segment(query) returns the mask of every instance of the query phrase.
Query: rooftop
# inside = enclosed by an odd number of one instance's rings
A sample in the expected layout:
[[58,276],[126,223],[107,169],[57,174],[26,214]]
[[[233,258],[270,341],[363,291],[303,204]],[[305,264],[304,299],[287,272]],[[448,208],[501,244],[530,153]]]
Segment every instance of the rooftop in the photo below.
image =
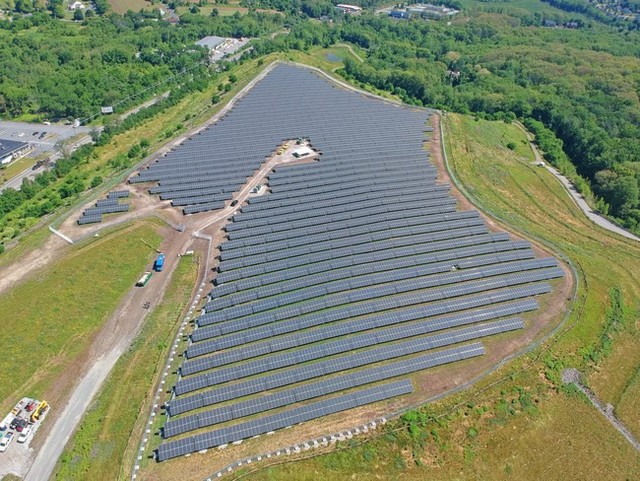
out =
[[226,39],[222,37],[214,36],[208,36],[196,42],[196,45],[206,47],[211,50],[215,49],[215,48],[224,43]]
[[13,152],[21,149],[28,145],[28,143],[19,141],[0,139],[0,156],[4,157],[6,155]]

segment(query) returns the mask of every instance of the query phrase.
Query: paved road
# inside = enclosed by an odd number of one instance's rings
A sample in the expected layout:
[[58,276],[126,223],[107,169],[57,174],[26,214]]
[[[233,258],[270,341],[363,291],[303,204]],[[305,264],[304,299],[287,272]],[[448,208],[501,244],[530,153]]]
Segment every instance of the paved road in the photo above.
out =
[[15,190],[20,190],[22,183],[23,179],[28,178],[32,178],[39,173],[44,171],[44,166],[41,166],[34,170],[30,166],[0,186],[0,192],[8,188],[12,188]]
[[533,142],[532,135],[518,122],[514,122],[525,134],[529,140],[531,148],[534,154],[537,163],[543,163],[546,169],[556,177],[565,188],[576,204],[591,221],[603,228],[633,240],[640,241],[639,237],[624,229],[618,226],[601,215],[592,210],[583,197],[575,188],[568,178],[563,175],[544,160],[537,147]]
[[[46,167],[42,166],[34,170],[30,167],[26,169],[0,186],[0,192],[8,188],[12,188],[16,190],[20,190],[24,178],[35,178],[36,175],[44,171]],[[86,135],[73,144],[76,146],[73,150],[82,145],[91,142],[92,140],[90,136]],[[52,153],[50,156],[51,161],[55,161],[59,159],[60,155],[56,153]]]
[[138,106],[120,115],[120,118],[123,120],[145,108],[147,108],[154,105],[160,101],[166,99],[170,95],[170,91],[167,91],[162,94],[158,95]]
[[91,400],[95,395],[124,349],[120,350],[110,352],[106,356],[95,361],[91,369],[78,384],[65,408],[56,421],[55,430],[51,432],[38,453],[37,457],[27,474],[24,481],[39,481],[48,480],[51,475],[59,457],[85,412],[84,406],[87,400]]

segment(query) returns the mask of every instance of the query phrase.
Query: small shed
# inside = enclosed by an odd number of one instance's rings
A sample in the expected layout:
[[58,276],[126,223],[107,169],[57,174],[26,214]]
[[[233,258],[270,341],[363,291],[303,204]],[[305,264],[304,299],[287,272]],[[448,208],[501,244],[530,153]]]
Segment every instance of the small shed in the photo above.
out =
[[292,155],[296,158],[301,158],[312,154],[313,150],[308,147],[304,146],[296,149],[292,152]]

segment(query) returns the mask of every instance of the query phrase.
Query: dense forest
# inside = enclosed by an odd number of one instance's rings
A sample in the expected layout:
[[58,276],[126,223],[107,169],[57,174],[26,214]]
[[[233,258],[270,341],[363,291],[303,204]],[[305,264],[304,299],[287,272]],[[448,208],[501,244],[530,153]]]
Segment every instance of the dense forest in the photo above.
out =
[[258,13],[242,16],[219,17],[187,16],[178,28],[157,19],[155,13],[98,16],[76,23],[57,21],[44,12],[20,20],[0,21],[0,116],[20,117],[25,115],[35,119],[82,118],[89,117],[99,112],[101,106],[116,104],[142,93],[151,94],[148,89],[173,78],[179,83],[181,74],[204,62],[207,57],[206,49],[194,46],[194,42],[206,35],[241,36],[256,37],[282,27],[283,16]]

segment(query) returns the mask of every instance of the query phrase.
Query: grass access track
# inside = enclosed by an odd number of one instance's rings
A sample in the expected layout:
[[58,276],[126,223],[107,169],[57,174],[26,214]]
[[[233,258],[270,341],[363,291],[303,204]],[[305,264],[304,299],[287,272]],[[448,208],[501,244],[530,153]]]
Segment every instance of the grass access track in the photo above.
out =
[[198,266],[196,257],[183,257],[180,261],[163,300],[146,321],[140,333],[129,350],[118,361],[102,389],[92,404],[76,433],[63,453],[56,469],[55,480],[94,480],[125,479],[129,476],[148,413],[148,404],[153,397],[153,387],[167,356],[167,352],[187,306],[197,279]]
[[[573,260],[580,276],[580,287],[574,308],[562,331],[546,344],[547,349],[516,359],[468,390],[423,407],[387,424],[379,435],[356,438],[338,445],[335,451],[318,456],[313,452],[302,454],[303,461],[278,460],[275,466],[259,466],[235,472],[229,479],[300,481],[315,479],[354,480],[490,479],[496,480],[581,479],[617,480],[637,479],[640,474],[640,456],[579,393],[557,383],[560,368],[571,366],[581,368],[596,394],[605,393],[605,400],[619,401],[615,413],[631,428],[638,427],[639,357],[637,346],[637,309],[640,304],[640,244],[614,235],[592,224],[576,206],[558,181],[544,169],[536,166],[524,134],[513,125],[448,114],[445,123],[450,169],[475,203],[514,228],[558,249]],[[600,342],[609,309],[611,287],[619,287],[632,319],[625,328],[612,334],[612,348],[608,357],[595,367],[584,354]]]
[[126,228],[112,233],[78,248],[71,248],[64,257],[44,269],[37,275],[0,295],[0,335],[4,341],[0,358],[0,408],[3,412],[24,395],[41,397],[52,387],[52,383],[64,368],[73,364],[75,359],[86,349],[95,334],[130,289],[155,253],[139,239],[157,247],[161,239],[152,224],[145,223],[139,226]]

